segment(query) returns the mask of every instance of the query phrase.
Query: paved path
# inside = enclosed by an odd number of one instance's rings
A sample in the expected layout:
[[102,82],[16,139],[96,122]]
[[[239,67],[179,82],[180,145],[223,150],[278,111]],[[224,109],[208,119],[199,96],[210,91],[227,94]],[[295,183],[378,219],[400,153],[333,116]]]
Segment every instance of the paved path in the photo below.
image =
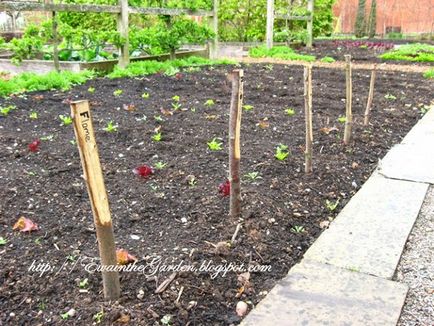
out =
[[391,326],[397,324],[407,295],[408,285],[392,280],[408,237],[418,216],[430,183],[434,185],[434,109],[431,109],[404,139],[402,143],[392,148],[374,173],[340,213],[332,224],[316,241],[306,253],[302,261],[291,269],[286,277],[277,284],[270,292],[244,320],[241,325],[252,326],[345,325],[372,326],[376,325]]

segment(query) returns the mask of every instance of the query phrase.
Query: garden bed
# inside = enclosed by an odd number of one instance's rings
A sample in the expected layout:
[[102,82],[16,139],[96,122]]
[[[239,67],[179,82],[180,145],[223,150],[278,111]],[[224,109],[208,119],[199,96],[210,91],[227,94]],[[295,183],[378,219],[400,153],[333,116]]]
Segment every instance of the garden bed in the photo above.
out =
[[[314,45],[312,49],[302,48],[296,51],[302,54],[314,55],[319,60],[325,57],[331,57],[336,60],[343,61],[345,60],[344,55],[351,54],[353,62],[391,63],[392,64],[419,65],[434,65],[434,62],[416,62],[396,60],[383,60],[378,57],[386,51],[390,51],[389,47],[395,43],[395,47],[403,46],[402,41],[397,43],[396,41],[386,40],[336,40],[332,41],[315,41]],[[427,42],[428,45],[433,43]]]
[[[46,73],[55,70],[53,60],[23,60],[19,65],[15,64],[9,59],[4,58],[0,60],[0,71],[6,71],[10,73],[15,74],[26,72],[32,72],[40,74]],[[60,61],[60,69],[74,72],[79,72],[85,70],[92,70],[106,72],[111,72],[118,63],[118,60],[103,60],[105,61],[91,62],[65,61]],[[176,58],[185,58],[190,56],[209,57],[209,53],[208,49],[198,49],[194,50],[187,50],[176,52]],[[170,59],[170,54],[163,54],[152,56],[132,57],[131,62],[151,60],[156,60],[161,61]]]
[[[100,319],[104,325],[120,319],[135,325],[158,325],[163,317],[171,315],[172,325],[229,325],[241,321],[235,312],[236,303],[241,299],[256,304],[291,268],[369,176],[389,148],[400,141],[420,117],[424,106],[431,101],[432,82],[417,74],[404,74],[397,72],[378,72],[371,126],[362,127],[363,113],[368,93],[369,71],[353,71],[354,142],[346,148],[342,144],[343,125],[336,120],[345,113],[345,72],[328,69],[313,69],[314,173],[309,175],[304,174],[304,130],[303,69],[292,65],[245,65],[245,103],[254,107],[243,112],[241,136],[241,173],[258,172],[261,178],[243,177],[243,224],[234,247],[217,250],[212,244],[230,240],[239,221],[228,217],[228,198],[218,194],[218,187],[227,177],[227,134],[230,85],[225,76],[232,66],[210,67],[173,76],[155,75],[132,79],[96,79],[65,93],[60,91],[31,93],[0,101],[0,106],[12,104],[18,108],[5,117],[0,117],[0,215],[1,235],[8,241],[0,250],[2,269],[0,276],[0,322],[7,324],[59,324],[62,314],[73,308],[76,314],[67,321],[76,324],[89,324]],[[180,273],[162,294],[154,294],[156,287],[172,273],[158,273],[158,280],[136,273],[121,273],[122,298],[113,305],[103,302],[100,273],[90,274],[78,266],[84,257],[98,257],[92,217],[76,145],[69,142],[74,139],[73,126],[60,126],[59,114],[69,114],[69,100],[86,99],[91,101],[97,139],[113,216],[117,247],[126,249],[139,259],[138,264],[148,264],[158,255],[169,262],[201,265],[206,260],[221,263],[272,265],[271,272],[253,273],[243,292],[236,272],[212,279],[209,274]],[[19,216],[25,216],[38,223],[40,230],[25,235],[11,230]],[[158,161],[168,164],[146,180],[137,176],[131,170],[142,164],[156,165]],[[28,271],[33,261],[50,263],[56,270],[42,276]],[[279,143],[290,146],[291,155],[284,161],[275,160],[274,152]],[[223,151],[211,152],[206,143],[216,137],[222,138]],[[35,139],[44,138],[37,153],[29,153],[27,145]],[[110,120],[119,125],[117,132],[109,133],[103,130]],[[159,143],[150,139],[160,125],[163,139]],[[171,113],[174,97],[179,96],[180,109]],[[28,118],[31,111],[38,113],[38,120]],[[86,277],[89,284],[80,289],[79,285]],[[292,107],[296,113],[291,116],[284,111]],[[124,91],[118,96],[113,95],[118,89]]]

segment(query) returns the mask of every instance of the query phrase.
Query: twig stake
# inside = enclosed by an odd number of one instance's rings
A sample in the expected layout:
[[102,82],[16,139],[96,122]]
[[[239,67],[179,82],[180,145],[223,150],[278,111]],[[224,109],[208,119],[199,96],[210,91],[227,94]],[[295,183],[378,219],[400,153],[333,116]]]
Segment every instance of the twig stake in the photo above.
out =
[[229,134],[229,159],[230,191],[230,217],[238,217],[241,213],[241,198],[240,175],[240,139],[241,119],[243,95],[243,70],[234,70],[229,76],[232,83],[232,90],[230,111]]
[[71,102],[71,110],[75,134],[80,155],[83,170],[93,214],[98,242],[101,261],[104,296],[105,300],[115,300],[119,298],[120,294],[120,285],[118,271],[111,271],[117,264],[115,243],[110,210],[97,148],[89,105],[88,101]]
[[370,116],[372,105],[374,93],[375,81],[376,77],[376,73],[377,65],[375,64],[371,73],[370,85],[368,98],[364,116],[364,124],[366,127],[369,123]]
[[312,67],[313,66],[309,65],[304,67],[304,89],[305,111],[305,125],[306,133],[305,156],[305,173],[311,173],[313,169],[312,164],[312,148],[313,138],[312,115]]
[[350,143],[351,138],[353,121],[352,112],[352,74],[351,59],[351,55],[345,55],[346,67],[346,118],[344,134],[344,144],[347,145]]

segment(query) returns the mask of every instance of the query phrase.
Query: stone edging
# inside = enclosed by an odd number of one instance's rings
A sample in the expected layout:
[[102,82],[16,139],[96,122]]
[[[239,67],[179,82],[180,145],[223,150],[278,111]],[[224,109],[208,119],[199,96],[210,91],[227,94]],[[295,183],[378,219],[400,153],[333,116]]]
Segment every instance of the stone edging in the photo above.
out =
[[318,238],[305,254],[303,260],[292,268],[289,272],[249,314],[242,322],[241,326],[354,325],[396,325],[406,298],[408,289],[407,285],[391,281],[394,274],[408,237],[416,220],[430,184],[434,184],[434,109],[431,109],[412,129],[399,145],[394,146],[383,159],[377,169],[339,214],[328,229]]

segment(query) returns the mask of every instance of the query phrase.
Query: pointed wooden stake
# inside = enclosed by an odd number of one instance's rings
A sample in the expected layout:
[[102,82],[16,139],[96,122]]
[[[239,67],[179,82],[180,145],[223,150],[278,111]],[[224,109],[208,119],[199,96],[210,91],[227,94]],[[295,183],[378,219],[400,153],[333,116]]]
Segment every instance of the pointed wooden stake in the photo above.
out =
[[102,172],[92,121],[89,104],[88,101],[71,102],[71,113],[73,119],[74,129],[85,179],[91,204],[99,247],[101,262],[104,293],[104,298],[108,300],[115,300],[119,298],[120,294],[120,289],[119,276],[117,271],[108,271],[103,269],[113,270],[117,265],[115,242],[109,205]]
[[243,95],[243,78],[244,80],[243,70],[235,70],[228,75],[232,83],[232,90],[230,112],[229,135],[229,153],[230,197],[230,217],[237,217],[241,215],[241,198],[240,175],[240,139],[241,119]]
[[310,174],[313,170],[312,163],[312,148],[313,138],[312,115],[312,64],[304,67],[304,89],[305,111],[305,127],[306,131],[305,160],[305,172]]
[[350,143],[352,134],[353,117],[352,114],[352,74],[351,59],[351,55],[345,55],[346,67],[346,118],[344,134],[344,144],[347,145]]
[[373,69],[371,73],[370,86],[369,93],[368,97],[367,104],[364,116],[364,124],[366,127],[369,123],[370,116],[372,105],[374,93],[375,82],[376,76],[376,72],[377,66],[375,63]]

